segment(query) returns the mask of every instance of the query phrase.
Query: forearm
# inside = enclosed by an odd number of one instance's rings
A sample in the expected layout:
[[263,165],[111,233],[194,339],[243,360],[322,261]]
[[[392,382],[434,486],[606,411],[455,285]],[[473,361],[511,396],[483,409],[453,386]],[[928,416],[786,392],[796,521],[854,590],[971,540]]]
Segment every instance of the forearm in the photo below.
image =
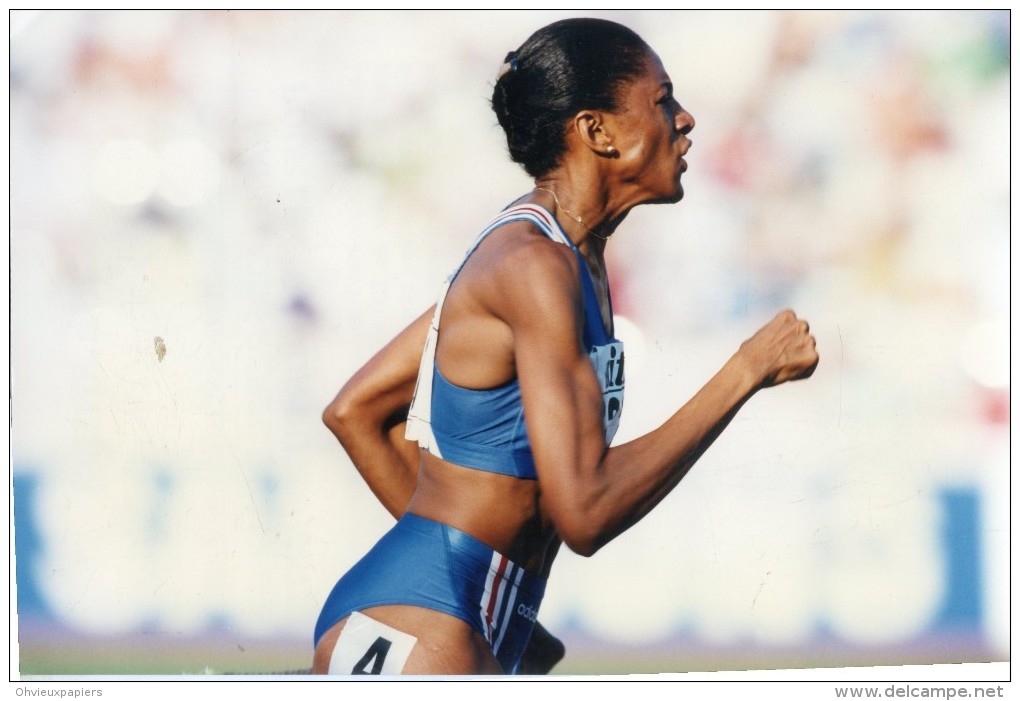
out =
[[323,413],[323,421],[339,441],[369,487],[388,511],[397,518],[404,513],[416,486],[419,462],[418,445],[403,438],[407,412],[413,398],[420,358],[432,312],[428,310],[381,350],[347,382]]
[[599,468],[600,488],[595,492],[598,496],[588,508],[595,520],[604,524],[598,543],[599,548],[639,521],[676,487],[729,424],[739,410],[755,392],[759,384],[739,355],[735,355],[686,403],[662,425],[645,436],[608,450]]
[[416,487],[419,461],[419,452],[417,444],[404,439],[404,431],[406,410],[395,414],[387,420],[378,421],[365,416],[332,423],[330,427],[361,476],[373,493],[394,518],[398,518],[405,512]]
[[660,427],[630,442],[605,450],[597,461],[580,460],[571,481],[570,499],[561,502],[557,523],[567,544],[582,555],[590,555],[640,520],[671,492],[721,433],[758,386],[759,382],[743,357],[738,352],[699,391]]
[[[595,378],[580,371],[578,363],[567,359],[528,386],[536,419],[528,425],[537,429],[531,443],[541,449],[544,508],[569,548],[588,556],[641,519],[675,487],[758,389],[810,377],[818,363],[818,354],[807,323],[788,310],[781,312],[749,338],[699,392],[660,427],[641,438],[608,450],[593,434],[602,407]],[[557,425],[567,425],[573,433],[557,429]],[[554,399],[541,399],[542,389]],[[536,373],[543,367],[535,362]]]

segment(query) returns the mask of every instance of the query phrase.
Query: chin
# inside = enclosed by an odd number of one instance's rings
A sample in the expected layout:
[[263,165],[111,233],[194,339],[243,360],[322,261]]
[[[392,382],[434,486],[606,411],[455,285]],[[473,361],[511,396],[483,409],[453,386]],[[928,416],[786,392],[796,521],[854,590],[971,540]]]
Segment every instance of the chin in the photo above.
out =
[[651,204],[675,204],[681,201],[684,196],[684,191],[682,186],[678,185],[676,189],[673,193],[659,197],[648,202]]

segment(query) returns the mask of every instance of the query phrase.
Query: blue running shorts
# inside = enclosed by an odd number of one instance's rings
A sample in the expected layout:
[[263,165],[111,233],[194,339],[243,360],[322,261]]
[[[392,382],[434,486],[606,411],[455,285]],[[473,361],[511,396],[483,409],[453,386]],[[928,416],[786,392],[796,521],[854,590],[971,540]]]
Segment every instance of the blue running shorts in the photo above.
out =
[[409,605],[440,611],[464,620],[487,640],[504,673],[516,673],[533,630],[547,581],[533,575],[471,536],[450,526],[411,514],[405,514],[373,548],[339,580],[326,600],[315,627],[314,640],[316,644],[329,628],[353,612],[384,605]]

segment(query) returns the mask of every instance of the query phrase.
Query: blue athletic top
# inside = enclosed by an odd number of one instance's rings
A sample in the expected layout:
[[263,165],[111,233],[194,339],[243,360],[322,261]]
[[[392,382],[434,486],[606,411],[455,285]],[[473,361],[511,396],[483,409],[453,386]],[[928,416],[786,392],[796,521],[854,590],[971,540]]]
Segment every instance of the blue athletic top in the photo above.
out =
[[415,394],[408,418],[406,436],[434,455],[457,465],[527,479],[538,478],[528,436],[518,379],[491,389],[470,389],[455,385],[442,376],[435,364],[435,349],[438,337],[442,306],[450,286],[468,258],[486,236],[499,227],[514,221],[528,220],[551,239],[569,246],[577,256],[580,263],[584,308],[583,342],[595,369],[603,393],[604,405],[603,423],[608,446],[617,430],[622,407],[624,383],[624,358],[622,345],[604,325],[597,295],[584,257],[547,210],[535,205],[527,204],[506,209],[483,230],[458,267],[446,280],[438,301],[422,360]]

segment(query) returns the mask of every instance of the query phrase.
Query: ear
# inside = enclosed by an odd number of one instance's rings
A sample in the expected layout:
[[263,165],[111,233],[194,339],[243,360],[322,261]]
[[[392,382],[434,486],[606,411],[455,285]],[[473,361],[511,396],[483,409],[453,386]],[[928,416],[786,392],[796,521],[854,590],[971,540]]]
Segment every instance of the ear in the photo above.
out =
[[592,110],[584,110],[575,115],[571,124],[574,133],[579,141],[580,145],[599,156],[615,156],[617,152],[612,143],[613,139],[612,129],[603,112]]

